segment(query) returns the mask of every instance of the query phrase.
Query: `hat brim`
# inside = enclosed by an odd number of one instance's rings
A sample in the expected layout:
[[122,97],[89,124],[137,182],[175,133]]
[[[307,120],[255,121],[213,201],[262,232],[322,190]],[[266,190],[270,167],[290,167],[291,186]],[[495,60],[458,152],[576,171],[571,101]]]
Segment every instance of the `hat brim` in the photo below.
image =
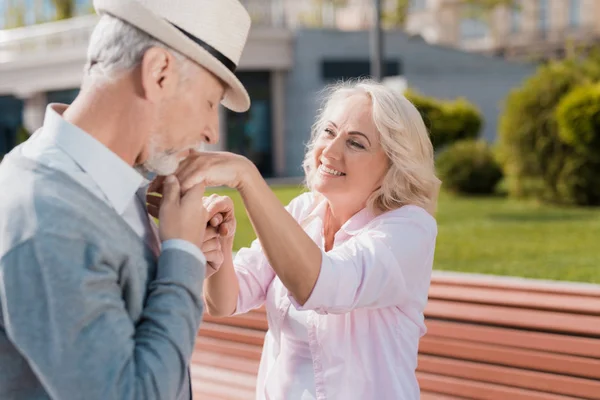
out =
[[158,16],[136,1],[132,0],[94,0],[94,7],[99,15],[106,13],[125,21],[150,35],[161,42],[180,52],[193,61],[205,68],[223,81],[226,86],[224,98],[221,103],[224,107],[236,112],[244,112],[248,110],[251,104],[249,95],[241,82],[230,70],[206,50],[194,42],[166,20]]

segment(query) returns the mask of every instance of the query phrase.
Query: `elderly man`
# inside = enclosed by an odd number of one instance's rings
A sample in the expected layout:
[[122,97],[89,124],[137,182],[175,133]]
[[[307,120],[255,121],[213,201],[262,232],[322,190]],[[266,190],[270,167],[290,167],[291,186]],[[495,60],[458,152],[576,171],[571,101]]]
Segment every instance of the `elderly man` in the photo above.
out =
[[202,288],[206,261],[201,249],[208,216],[202,205],[204,187],[198,186],[182,195],[177,179],[172,176],[165,181],[160,229],[156,229],[146,210],[145,191],[151,175],[173,175],[182,159],[203,143],[215,143],[218,139],[218,107],[220,103],[234,111],[246,111],[250,103],[248,94],[234,74],[250,29],[250,16],[237,0],[94,0],[96,11],[102,16],[91,38],[82,91],[71,106],[49,104],[42,128],[5,158],[0,167],[0,288],[0,399],[190,399],[189,363],[203,312]]

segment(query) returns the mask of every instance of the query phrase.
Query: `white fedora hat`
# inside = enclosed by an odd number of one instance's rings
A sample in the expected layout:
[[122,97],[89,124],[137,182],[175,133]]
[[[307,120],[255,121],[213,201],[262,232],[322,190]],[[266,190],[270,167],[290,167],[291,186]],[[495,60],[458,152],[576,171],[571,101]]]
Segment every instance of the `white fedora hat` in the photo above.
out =
[[247,40],[251,24],[250,16],[238,0],[94,0],[94,7],[98,15],[108,14],[125,21],[150,35],[161,42],[180,52],[205,68],[224,81],[227,86],[222,105],[234,111],[243,112],[249,109],[250,99],[246,89],[234,74]]

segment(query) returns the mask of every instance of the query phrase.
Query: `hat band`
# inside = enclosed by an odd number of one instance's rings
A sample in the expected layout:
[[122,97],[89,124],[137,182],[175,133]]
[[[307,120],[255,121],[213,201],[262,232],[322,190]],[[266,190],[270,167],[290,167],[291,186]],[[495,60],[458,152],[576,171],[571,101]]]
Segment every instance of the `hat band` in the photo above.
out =
[[229,70],[234,74],[237,66],[233,61],[213,47],[207,43],[171,22],[167,21],[170,23],[190,39],[198,45],[203,48],[219,61]]

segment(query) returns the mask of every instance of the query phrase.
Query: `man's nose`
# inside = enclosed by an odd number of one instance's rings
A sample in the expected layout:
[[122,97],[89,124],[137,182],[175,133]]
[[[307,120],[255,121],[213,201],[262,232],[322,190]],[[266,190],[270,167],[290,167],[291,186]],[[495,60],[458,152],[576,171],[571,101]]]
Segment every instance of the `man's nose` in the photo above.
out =
[[218,115],[214,122],[210,124],[208,124],[203,134],[203,141],[209,144],[213,144],[213,145],[218,143],[220,138],[220,125]]

